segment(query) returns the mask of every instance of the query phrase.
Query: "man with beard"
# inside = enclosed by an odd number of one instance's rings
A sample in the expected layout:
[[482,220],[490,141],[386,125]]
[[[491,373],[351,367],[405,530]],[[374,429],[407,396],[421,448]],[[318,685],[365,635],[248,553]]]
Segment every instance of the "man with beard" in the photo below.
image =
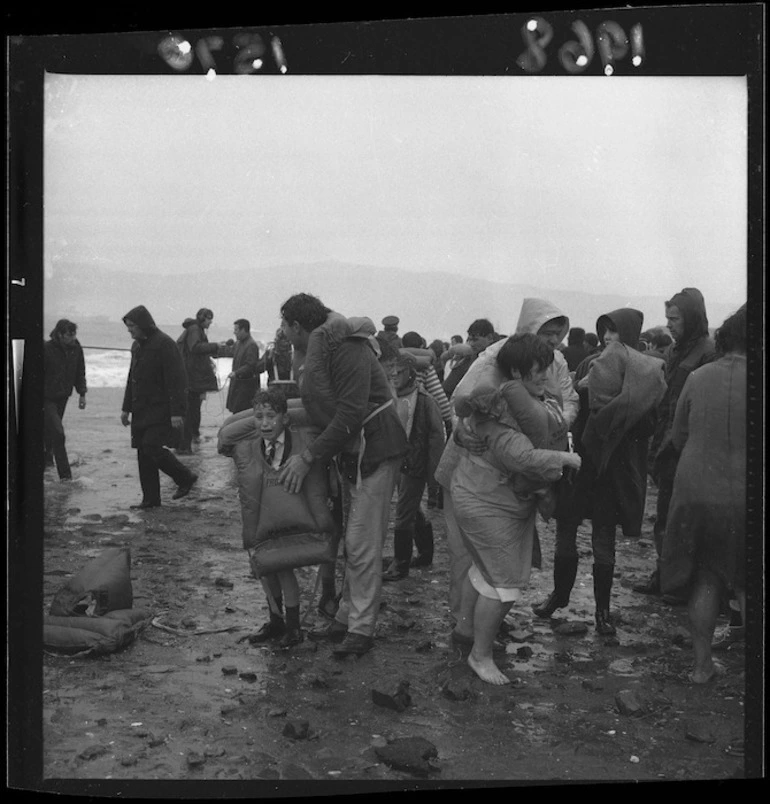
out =
[[131,445],[136,448],[142,496],[142,502],[132,508],[149,509],[161,506],[159,469],[170,476],[178,487],[172,499],[178,499],[187,495],[198,478],[174,456],[165,446],[175,442],[184,426],[186,377],[182,359],[174,340],[158,329],[149,311],[141,305],[129,311],[122,319],[133,339],[131,361],[122,408],[121,421],[124,426],[131,425]]
[[709,334],[705,303],[701,292],[695,288],[685,288],[665,303],[667,325],[674,342],[666,348],[664,354],[667,389],[658,410],[658,422],[650,445],[651,476],[658,488],[656,519],[653,533],[659,563],[647,583],[634,586],[634,591],[651,595],[660,595],[659,570],[670,502],[678,458],[671,441],[671,434],[677,402],[686,380],[690,373],[699,367],[713,361],[716,356],[715,345]]

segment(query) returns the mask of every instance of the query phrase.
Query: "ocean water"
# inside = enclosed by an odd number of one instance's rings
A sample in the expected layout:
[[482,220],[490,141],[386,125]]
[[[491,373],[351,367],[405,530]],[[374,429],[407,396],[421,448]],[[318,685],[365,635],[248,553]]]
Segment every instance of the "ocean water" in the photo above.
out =
[[[126,383],[130,364],[130,351],[102,349],[95,349],[84,346],[84,352],[86,367],[86,381],[89,388],[124,388]],[[232,358],[216,358],[215,362],[216,372],[220,389],[225,388],[227,376],[231,370]]]

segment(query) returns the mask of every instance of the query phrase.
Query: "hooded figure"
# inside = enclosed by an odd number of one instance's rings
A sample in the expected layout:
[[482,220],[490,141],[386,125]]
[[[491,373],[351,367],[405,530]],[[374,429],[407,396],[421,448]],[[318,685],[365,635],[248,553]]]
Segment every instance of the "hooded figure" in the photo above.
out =
[[656,463],[660,460],[666,461],[666,453],[671,453],[671,431],[677,401],[687,378],[694,369],[715,359],[716,354],[714,342],[709,336],[708,323],[704,300],[700,291],[695,288],[686,288],[666,302],[667,311],[674,307],[678,309],[683,319],[683,332],[664,351],[667,391],[659,410],[659,420],[651,447],[651,456]]
[[685,288],[665,303],[669,329],[674,340],[664,351],[667,390],[658,409],[658,420],[650,447],[650,473],[658,488],[654,534],[658,565],[648,582],[634,586],[634,591],[655,595],[660,595],[659,570],[677,462],[677,456],[671,441],[672,428],[678,400],[687,379],[694,369],[712,362],[716,356],[715,344],[708,334],[708,322],[703,296],[697,288]]
[[[559,330],[554,339],[558,338],[557,342],[550,344],[554,347],[566,336],[569,330],[569,319],[560,309],[547,300],[536,298],[524,298],[515,334],[529,333],[540,334],[541,329],[552,321],[559,321]],[[554,361],[547,371],[546,390],[551,397],[560,401],[566,426],[570,428],[578,414],[579,406],[578,396],[573,386],[566,360],[561,352],[554,348]],[[455,393],[459,397],[469,395],[484,372],[484,368],[489,362],[494,363],[498,353],[508,339],[503,338],[487,347],[477,358],[457,386]]]
[[580,413],[573,431],[574,446],[584,461],[572,484],[562,486],[557,515],[556,550],[554,560],[554,590],[546,600],[532,607],[538,617],[551,617],[554,611],[567,605],[577,572],[578,558],[576,543],[578,525],[587,517],[592,521],[593,576],[597,632],[611,635],[616,631],[608,612],[615,561],[615,531],[618,523],[627,537],[638,538],[641,534],[646,492],[648,442],[654,426],[656,411],[666,389],[661,362],[635,350],[643,322],[642,312],[631,308],[622,308],[598,317],[596,326],[599,337],[607,345],[600,354],[588,356],[575,371],[575,383],[580,395]]
[[185,372],[179,352],[173,339],[158,329],[149,311],[143,306],[137,306],[128,312],[123,318],[134,340],[131,351],[131,362],[123,401],[121,421],[127,426],[130,421],[132,446],[136,448],[143,499],[137,508],[152,508],[160,505],[159,469],[168,475],[180,486],[173,498],[185,497],[198,477],[177,460],[165,446],[175,443],[178,437],[175,432],[181,429],[185,412]]

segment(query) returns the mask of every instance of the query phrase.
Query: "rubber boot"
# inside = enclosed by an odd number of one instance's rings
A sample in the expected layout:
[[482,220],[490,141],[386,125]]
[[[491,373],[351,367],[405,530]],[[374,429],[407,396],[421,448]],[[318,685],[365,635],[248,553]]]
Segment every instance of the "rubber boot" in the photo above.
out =
[[614,565],[593,564],[593,576],[594,594],[596,606],[596,631],[602,635],[612,635],[616,633],[615,627],[612,623],[610,613],[610,597],[613,581]]
[[398,528],[394,530],[394,559],[387,571],[382,576],[382,581],[395,581],[400,580],[408,576],[411,559],[413,542],[413,531],[410,529]]
[[276,645],[280,649],[286,649],[302,642],[303,636],[300,627],[299,606],[289,606],[287,605],[285,609],[285,632]]
[[571,593],[576,577],[578,562],[578,556],[556,556],[554,560],[554,589],[546,600],[531,607],[536,616],[543,618],[550,618],[557,609],[562,608],[568,605]]
[[414,540],[418,555],[411,560],[411,567],[426,567],[432,565],[434,550],[434,536],[432,524],[422,516],[420,516],[416,525],[414,535]]

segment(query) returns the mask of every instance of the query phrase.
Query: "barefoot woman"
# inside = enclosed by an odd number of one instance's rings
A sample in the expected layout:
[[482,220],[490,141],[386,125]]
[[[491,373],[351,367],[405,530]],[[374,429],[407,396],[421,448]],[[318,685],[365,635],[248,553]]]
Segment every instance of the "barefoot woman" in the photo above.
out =
[[746,309],[745,305],[726,320],[716,334],[718,360],[697,369],[688,377],[677,405],[672,432],[672,443],[680,454],[672,494],[661,565],[661,588],[665,594],[679,594],[689,591],[688,611],[693,642],[694,664],[690,679],[695,683],[707,683],[722,669],[712,659],[711,642],[721,603],[733,596],[738,600],[745,623],[746,415]]
[[466,421],[472,431],[486,442],[487,450],[479,456],[466,451],[459,460],[451,480],[451,495],[456,521],[473,562],[463,582],[459,616],[453,636],[454,644],[473,644],[467,660],[472,670],[485,682],[497,685],[511,682],[493,661],[492,646],[502,620],[528,583],[531,567],[538,494],[559,478],[565,465],[578,470],[581,461],[579,456],[562,450],[533,447],[533,441],[524,434],[524,410],[511,410],[501,389],[520,383],[532,399],[528,419],[542,418],[541,430],[548,434],[550,418],[557,415],[554,407],[544,400],[546,373],[553,360],[553,350],[535,335],[527,334],[510,337],[496,357],[500,371],[513,382],[504,383],[498,392],[486,393],[483,389],[467,400],[472,412]]

